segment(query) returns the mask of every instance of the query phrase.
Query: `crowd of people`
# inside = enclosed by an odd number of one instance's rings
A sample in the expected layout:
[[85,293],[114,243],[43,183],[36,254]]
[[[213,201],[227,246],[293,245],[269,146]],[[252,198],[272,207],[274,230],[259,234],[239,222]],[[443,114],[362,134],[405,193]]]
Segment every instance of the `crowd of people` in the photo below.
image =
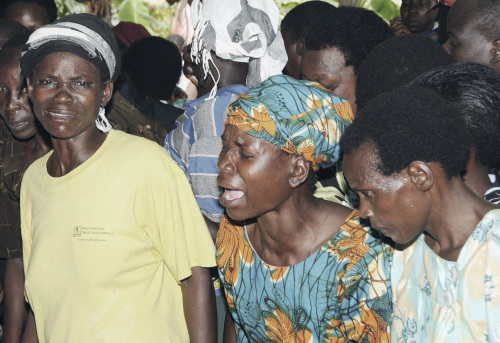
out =
[[175,24],[184,28],[169,37],[155,37],[139,24],[123,22],[113,28],[94,14],[73,14],[58,18],[54,0],[2,0],[0,7],[0,255],[5,268],[0,296],[3,309],[2,342],[392,342],[500,342],[500,24],[500,2],[493,0],[402,0],[401,16],[387,23],[376,12],[358,7],[335,6],[320,0],[302,2],[282,18],[273,0],[180,0]]

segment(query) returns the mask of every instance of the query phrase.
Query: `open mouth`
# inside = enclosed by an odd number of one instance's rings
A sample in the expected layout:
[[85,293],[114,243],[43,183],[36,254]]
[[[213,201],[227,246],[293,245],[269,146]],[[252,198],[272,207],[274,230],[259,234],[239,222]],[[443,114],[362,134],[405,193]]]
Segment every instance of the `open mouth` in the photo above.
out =
[[223,192],[220,198],[220,200],[221,204],[225,207],[229,207],[230,206],[236,202],[244,196],[244,192],[237,190],[225,188],[223,188]]

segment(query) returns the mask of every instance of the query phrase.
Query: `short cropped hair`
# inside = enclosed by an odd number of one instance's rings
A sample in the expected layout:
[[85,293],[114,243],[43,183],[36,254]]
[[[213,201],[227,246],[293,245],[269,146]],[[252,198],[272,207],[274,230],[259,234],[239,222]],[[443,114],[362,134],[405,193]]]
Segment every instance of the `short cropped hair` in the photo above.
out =
[[45,9],[48,18],[51,23],[57,19],[57,7],[54,0],[0,0],[0,17],[4,17],[4,12],[7,8],[16,3],[21,2],[32,3],[37,4],[41,6]]
[[136,87],[147,96],[159,100],[168,100],[181,76],[182,68],[182,59],[179,50],[175,44],[163,38],[151,36],[134,42],[126,52],[123,57],[122,69],[130,78],[135,87]]
[[344,154],[349,154],[357,150],[365,143],[373,143],[380,162],[378,168],[385,176],[400,172],[414,161],[435,162],[439,163],[449,178],[460,175],[464,172],[467,164],[470,144],[469,134],[459,109],[433,91],[422,87],[411,85],[396,89],[372,99],[346,130],[341,140],[341,149]]
[[0,18],[0,49],[2,49],[3,45],[12,37],[18,33],[25,31],[23,30],[28,30],[21,24],[15,21],[8,19],[4,18]]
[[420,35],[411,34],[394,37],[386,40],[371,50],[371,51],[362,62],[357,75],[356,92],[356,99],[358,111],[362,109],[366,104],[370,100],[378,95],[409,83],[418,76],[437,67],[452,64],[454,61],[453,57],[446,52],[442,46],[427,37]]
[[301,38],[304,38],[307,34],[307,30],[308,24],[312,22],[316,23],[319,16],[324,12],[336,9],[336,7],[324,1],[308,1],[298,5],[292,9],[286,14],[281,23],[281,32],[286,31],[290,33],[294,42]]
[[316,21],[312,22],[308,25],[307,32],[305,39],[305,49],[317,51],[332,48],[338,49],[342,54],[346,62],[346,66],[352,66],[356,74],[362,61],[374,47],[385,40],[394,36],[393,32],[388,25],[379,15],[372,11],[362,8],[346,6],[342,6],[333,10],[323,12]]
[[460,109],[471,136],[472,146],[475,150],[477,162],[486,167],[495,167],[500,159],[500,75],[488,66],[475,63],[457,63],[448,66],[442,67],[422,75],[414,80],[413,84],[434,90],[447,100],[456,104]]

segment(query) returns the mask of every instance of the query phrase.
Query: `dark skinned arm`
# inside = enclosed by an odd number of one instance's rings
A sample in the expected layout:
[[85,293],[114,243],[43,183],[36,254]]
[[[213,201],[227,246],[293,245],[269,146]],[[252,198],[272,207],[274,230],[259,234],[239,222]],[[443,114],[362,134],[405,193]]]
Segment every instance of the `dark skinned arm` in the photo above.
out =
[[223,343],[236,343],[236,332],[234,322],[230,313],[229,309],[227,309],[226,314],[224,326],[224,330]]
[[219,223],[215,222],[214,222],[209,219],[204,215],[203,216],[203,217],[205,221],[208,228],[210,234],[215,246],[219,227]]
[[22,258],[7,259],[5,273],[5,284],[4,288],[5,292],[4,311],[4,329],[2,342],[7,343],[17,343],[21,341],[28,314],[28,307],[25,301],[24,294],[24,274]]
[[30,309],[25,329],[23,337],[21,342],[24,343],[38,343],[38,341],[35,322],[34,315],[31,309]]
[[215,343],[217,338],[217,320],[215,298],[214,289],[209,270],[208,268],[198,267],[192,267],[192,275],[188,278],[181,281],[181,287],[183,298],[183,304],[185,316],[191,343]]

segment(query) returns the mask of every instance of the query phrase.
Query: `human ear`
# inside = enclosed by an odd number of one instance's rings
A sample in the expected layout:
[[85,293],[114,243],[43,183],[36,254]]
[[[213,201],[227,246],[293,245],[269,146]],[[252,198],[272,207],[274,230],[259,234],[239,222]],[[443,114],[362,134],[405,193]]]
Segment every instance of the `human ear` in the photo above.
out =
[[409,176],[414,184],[422,191],[427,191],[433,186],[434,180],[434,174],[429,164],[425,162],[419,161],[414,161],[408,166],[407,171]]
[[492,59],[491,59],[490,63],[494,64],[495,63],[500,63],[500,38],[497,38],[497,39],[493,41],[493,47],[491,51],[492,55]]
[[291,165],[292,171],[289,178],[289,183],[291,188],[296,188],[302,184],[308,179],[310,168],[310,163],[306,161],[303,157],[295,155],[291,155]]
[[102,92],[101,107],[105,107],[111,99],[113,91],[113,82],[110,80],[109,80],[104,83],[104,84]]

